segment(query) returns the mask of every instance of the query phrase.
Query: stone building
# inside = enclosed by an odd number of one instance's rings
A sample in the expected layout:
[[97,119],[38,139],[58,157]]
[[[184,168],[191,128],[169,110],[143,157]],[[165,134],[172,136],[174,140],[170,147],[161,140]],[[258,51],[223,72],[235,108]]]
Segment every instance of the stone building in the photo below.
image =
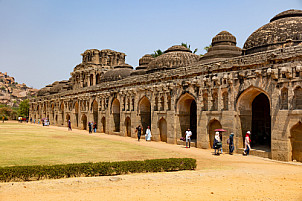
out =
[[40,90],[37,98],[31,100],[30,116],[35,119],[48,118],[53,125],[65,126],[70,119],[74,128],[86,129],[89,121],[98,122],[98,132],[132,137],[136,137],[135,128],[141,124],[145,130],[150,124],[154,141],[162,141],[173,144],[181,144],[180,137],[184,135],[186,129],[190,127],[193,132],[193,146],[200,148],[208,149],[212,147],[215,129],[222,128],[227,130],[223,135],[223,148],[227,149],[226,140],[231,132],[235,132],[235,146],[238,153],[243,152],[245,131],[251,130],[252,150],[251,154],[283,161],[289,161],[293,160],[302,161],[302,20],[302,10],[289,10],[281,13],[272,18],[270,22],[257,30],[249,36],[242,49],[236,46],[236,38],[227,31],[222,31],[212,39],[212,46],[203,57],[193,54],[189,49],[178,45],[170,47],[160,56],[154,58],[150,55],[146,55],[141,58],[136,69],[125,63],[125,53],[108,50],[88,50],[83,53],[83,62],[75,67],[68,81],[55,82]]

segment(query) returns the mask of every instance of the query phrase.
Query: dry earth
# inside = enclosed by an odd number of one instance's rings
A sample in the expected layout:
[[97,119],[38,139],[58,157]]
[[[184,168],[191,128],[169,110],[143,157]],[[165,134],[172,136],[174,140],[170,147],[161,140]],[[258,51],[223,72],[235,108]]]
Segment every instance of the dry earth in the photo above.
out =
[[[165,151],[169,150],[178,153],[180,157],[192,157],[197,159],[197,171],[188,171],[161,173],[147,173],[123,175],[117,176],[117,181],[111,181],[113,177],[73,178],[54,180],[46,180],[31,182],[20,182],[0,183],[0,201],[13,200],[27,201],[36,200],[146,200],[255,200],[302,200],[302,163],[287,163],[251,156],[246,157],[238,154],[232,155],[224,154],[220,156],[216,156],[212,155],[212,150],[206,150],[194,148],[186,149],[181,146],[168,144],[160,142],[147,142],[143,141],[139,142],[132,138],[101,134],[96,134],[101,138],[123,141],[140,145],[154,147]],[[87,135],[86,131],[74,130],[72,132],[79,132]],[[58,127],[55,129],[67,129]]]

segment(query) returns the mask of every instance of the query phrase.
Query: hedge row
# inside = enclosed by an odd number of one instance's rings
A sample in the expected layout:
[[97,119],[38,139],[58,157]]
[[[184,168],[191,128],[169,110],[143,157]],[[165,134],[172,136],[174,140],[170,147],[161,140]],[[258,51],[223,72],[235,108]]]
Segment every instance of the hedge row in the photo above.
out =
[[89,163],[71,164],[58,165],[46,166],[24,166],[2,167],[0,169],[0,181],[4,182],[17,181],[32,181],[44,179],[54,179],[74,177],[78,177],[107,176],[124,174],[131,173],[154,172],[172,171],[187,170],[194,170],[196,167],[196,160],[191,158],[171,158],[167,159],[157,159],[141,161],[132,161],[110,162]]

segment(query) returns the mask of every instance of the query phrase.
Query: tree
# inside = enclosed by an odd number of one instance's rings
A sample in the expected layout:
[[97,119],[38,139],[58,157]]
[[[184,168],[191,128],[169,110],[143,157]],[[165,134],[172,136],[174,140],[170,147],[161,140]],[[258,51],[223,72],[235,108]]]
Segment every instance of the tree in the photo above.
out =
[[[192,51],[189,44],[185,43],[181,43],[181,45],[191,50]],[[198,48],[195,48],[193,52],[195,54],[198,50]]]
[[29,101],[30,100],[26,99],[24,100],[20,103],[18,112],[19,116],[21,116],[25,117],[29,116]]
[[150,55],[154,58],[157,57],[163,54],[163,52],[159,49],[155,51],[154,52],[154,53]]

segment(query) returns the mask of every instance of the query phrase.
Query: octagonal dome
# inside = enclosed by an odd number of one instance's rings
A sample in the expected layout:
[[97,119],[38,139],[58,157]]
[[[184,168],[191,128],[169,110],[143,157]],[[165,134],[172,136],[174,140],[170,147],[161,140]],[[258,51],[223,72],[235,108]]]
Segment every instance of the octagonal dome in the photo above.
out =
[[299,45],[302,41],[302,10],[288,10],[278,14],[269,21],[271,22],[261,27],[250,35],[246,41],[243,48],[244,54],[249,54],[264,51],[286,47]]

